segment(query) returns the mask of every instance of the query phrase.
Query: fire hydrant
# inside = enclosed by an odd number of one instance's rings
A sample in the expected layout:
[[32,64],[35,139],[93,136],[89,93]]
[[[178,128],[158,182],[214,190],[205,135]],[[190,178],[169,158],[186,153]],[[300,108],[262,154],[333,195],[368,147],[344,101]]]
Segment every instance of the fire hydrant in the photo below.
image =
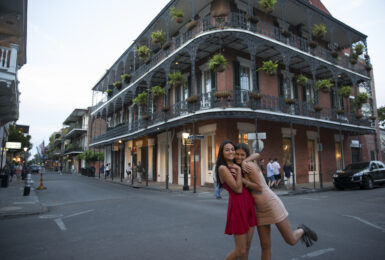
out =
[[25,181],[25,184],[23,196],[29,196],[32,182],[31,173],[29,173],[28,172],[27,177]]

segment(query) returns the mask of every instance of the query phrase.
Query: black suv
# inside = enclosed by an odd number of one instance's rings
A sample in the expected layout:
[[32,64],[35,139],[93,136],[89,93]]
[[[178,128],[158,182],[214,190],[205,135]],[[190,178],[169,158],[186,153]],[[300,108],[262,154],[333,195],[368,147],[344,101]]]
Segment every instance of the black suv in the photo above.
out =
[[385,183],[385,166],[383,162],[377,161],[366,162],[354,163],[349,165],[342,171],[337,171],[333,176],[333,181],[335,188],[341,190],[346,187],[357,187],[371,189],[373,188],[374,184],[378,184]]

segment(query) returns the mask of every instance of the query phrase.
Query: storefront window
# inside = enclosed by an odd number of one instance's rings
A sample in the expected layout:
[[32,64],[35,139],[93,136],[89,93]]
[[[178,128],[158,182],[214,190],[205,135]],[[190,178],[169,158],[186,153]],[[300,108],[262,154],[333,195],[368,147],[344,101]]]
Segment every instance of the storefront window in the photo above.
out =
[[309,140],[307,141],[308,155],[308,171],[316,171],[316,167],[315,146],[315,141],[313,140]]
[[336,164],[337,170],[342,170],[343,166],[342,168],[342,159],[341,148],[341,144],[340,142],[336,142],[335,145],[335,150]]

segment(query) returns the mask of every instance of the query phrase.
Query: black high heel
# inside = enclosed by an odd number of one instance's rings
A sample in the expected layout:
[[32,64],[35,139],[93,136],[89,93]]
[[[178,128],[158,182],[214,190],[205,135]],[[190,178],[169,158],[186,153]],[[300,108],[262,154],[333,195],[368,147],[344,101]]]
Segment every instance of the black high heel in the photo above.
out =
[[303,224],[301,224],[298,228],[299,230],[299,228],[304,230],[304,233],[302,237],[301,238],[303,243],[305,243],[306,247],[309,247],[313,245],[313,242],[311,241],[317,241],[318,239],[318,237],[315,231],[311,230],[310,228]]

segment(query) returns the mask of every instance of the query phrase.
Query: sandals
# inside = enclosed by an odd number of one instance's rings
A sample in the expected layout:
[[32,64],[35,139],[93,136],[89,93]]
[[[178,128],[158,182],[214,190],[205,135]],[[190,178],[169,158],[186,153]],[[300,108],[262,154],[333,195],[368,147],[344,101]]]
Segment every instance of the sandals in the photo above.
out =
[[318,240],[318,236],[317,236],[316,232],[315,232],[303,224],[302,224],[296,229],[303,229],[304,231],[304,233],[302,237],[301,238],[303,243],[305,243],[306,247],[309,247],[313,245],[313,241],[317,241]]

